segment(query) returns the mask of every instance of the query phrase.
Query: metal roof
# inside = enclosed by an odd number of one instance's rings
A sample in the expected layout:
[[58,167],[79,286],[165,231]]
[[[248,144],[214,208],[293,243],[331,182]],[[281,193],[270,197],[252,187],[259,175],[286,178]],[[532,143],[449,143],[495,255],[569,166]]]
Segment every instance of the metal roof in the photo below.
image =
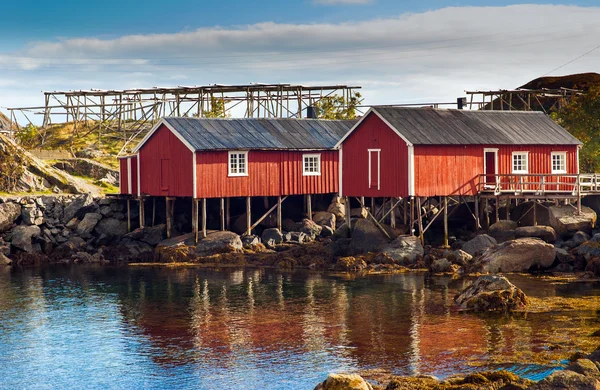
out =
[[171,129],[177,132],[195,151],[208,150],[265,149],[290,149],[294,150],[325,149],[333,149],[338,141],[354,126],[357,120],[337,120],[293,119],[289,118],[257,119],[248,118],[240,119],[208,119],[169,117],[163,119]]
[[578,145],[582,143],[556,123],[548,116],[542,112],[467,110],[420,108],[376,107],[374,111],[400,133],[413,145],[444,145],[448,144],[459,145],[471,144],[484,145],[510,145],[514,144],[531,145]]

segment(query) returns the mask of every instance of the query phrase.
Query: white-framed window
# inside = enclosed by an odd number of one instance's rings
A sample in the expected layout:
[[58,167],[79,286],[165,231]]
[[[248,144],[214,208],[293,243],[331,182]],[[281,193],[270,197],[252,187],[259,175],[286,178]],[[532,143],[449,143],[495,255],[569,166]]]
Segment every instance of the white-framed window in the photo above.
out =
[[552,152],[551,155],[551,173],[554,174],[566,173],[567,172],[566,167],[566,152]]
[[321,154],[303,154],[303,176],[321,176]]
[[512,152],[512,173],[516,173],[516,174],[520,173],[524,174],[528,173],[528,158],[529,152]]
[[248,176],[248,151],[230,151],[228,154],[228,176]]

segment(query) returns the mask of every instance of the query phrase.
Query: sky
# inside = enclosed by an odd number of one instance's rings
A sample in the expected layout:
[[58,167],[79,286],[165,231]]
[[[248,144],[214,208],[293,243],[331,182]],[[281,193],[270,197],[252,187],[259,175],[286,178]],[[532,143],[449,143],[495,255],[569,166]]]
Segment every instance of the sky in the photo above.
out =
[[361,85],[365,104],[427,103],[454,101],[467,90],[506,89],[518,87],[539,76],[600,71],[600,0],[558,1],[495,1],[323,0],[232,0],[224,1],[106,0],[100,1],[60,0],[22,0],[1,3],[3,17],[0,22],[0,108],[44,105],[42,91],[88,89],[116,89],[186,85],[268,83],[333,84]]

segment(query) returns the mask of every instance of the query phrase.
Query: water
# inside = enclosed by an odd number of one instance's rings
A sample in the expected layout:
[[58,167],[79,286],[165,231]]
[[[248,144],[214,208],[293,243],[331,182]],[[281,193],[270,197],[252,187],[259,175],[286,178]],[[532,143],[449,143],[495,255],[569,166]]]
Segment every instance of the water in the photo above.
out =
[[[458,312],[452,303],[453,297],[468,281],[415,273],[357,278],[306,272],[283,273],[265,270],[213,270],[190,268],[100,268],[72,267],[0,273],[0,388],[53,389],[105,388],[124,389],[145,388],[168,389],[311,389],[330,372],[367,372],[375,368],[401,375],[430,374],[442,377],[458,372],[489,368],[506,368],[538,380],[560,365],[563,355],[578,348],[577,340],[592,327],[600,328],[598,312],[584,310],[571,313],[499,315],[478,315]],[[512,280],[530,295],[539,297],[600,295],[600,287],[589,284],[553,284],[532,278],[513,276]],[[524,365],[511,363],[543,356],[545,365]]]

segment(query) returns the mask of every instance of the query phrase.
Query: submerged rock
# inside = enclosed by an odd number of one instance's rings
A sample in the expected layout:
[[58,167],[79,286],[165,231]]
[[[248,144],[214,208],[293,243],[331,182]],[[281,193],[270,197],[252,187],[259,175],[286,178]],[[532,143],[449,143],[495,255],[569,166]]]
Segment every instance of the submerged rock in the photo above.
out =
[[368,266],[364,260],[350,256],[346,257],[339,258],[335,265],[335,269],[339,271],[350,272],[358,272],[363,270]]
[[487,275],[479,278],[470,286],[459,293],[455,298],[455,302],[462,308],[477,311],[511,311],[527,306],[527,299],[524,293],[504,277],[496,275]]
[[484,252],[478,260],[478,264],[484,272],[489,272],[493,273],[502,272],[524,272],[535,266],[539,268],[547,268],[551,266],[555,260],[556,254],[554,246],[543,241],[537,238],[521,238],[519,239],[507,241]]
[[360,376],[356,374],[329,374],[328,378],[323,382],[316,386],[314,390],[373,390],[373,387]]
[[497,244],[496,239],[486,234],[482,234],[474,238],[467,242],[463,245],[462,250],[473,256],[480,253]]

